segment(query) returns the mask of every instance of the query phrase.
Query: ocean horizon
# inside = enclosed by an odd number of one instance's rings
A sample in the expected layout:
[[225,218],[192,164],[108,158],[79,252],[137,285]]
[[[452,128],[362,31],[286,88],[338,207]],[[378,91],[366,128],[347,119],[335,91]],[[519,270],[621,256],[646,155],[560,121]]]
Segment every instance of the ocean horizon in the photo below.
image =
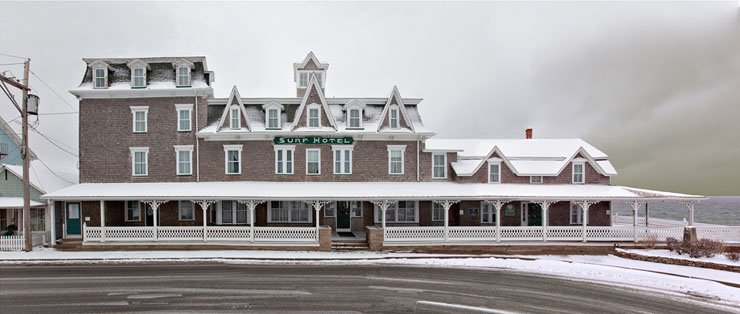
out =
[[[740,196],[708,196],[708,199],[697,203],[694,207],[694,217],[696,223],[703,223],[734,226],[740,226]],[[652,202],[648,204],[649,217],[676,220],[688,219],[688,211],[687,207],[677,202]],[[612,203],[612,211],[622,216],[632,216],[632,210],[630,206],[623,202],[616,201]],[[641,217],[645,217],[645,208],[643,205],[637,214]]]

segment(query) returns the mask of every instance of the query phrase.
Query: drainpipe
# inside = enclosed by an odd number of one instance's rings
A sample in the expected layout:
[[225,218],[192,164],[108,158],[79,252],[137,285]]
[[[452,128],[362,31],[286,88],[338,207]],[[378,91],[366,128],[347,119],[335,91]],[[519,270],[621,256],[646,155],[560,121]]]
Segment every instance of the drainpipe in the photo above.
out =
[[417,182],[421,181],[420,180],[420,164],[419,166],[420,158],[419,146],[420,144],[420,138],[417,138],[416,149],[416,170]]
[[[196,182],[200,182],[199,169],[199,142],[196,134],[194,134],[195,138],[196,158]],[[198,106],[198,100],[197,89],[195,92],[195,124],[196,124],[195,131],[197,134],[198,128],[199,130],[198,117],[199,113]]]

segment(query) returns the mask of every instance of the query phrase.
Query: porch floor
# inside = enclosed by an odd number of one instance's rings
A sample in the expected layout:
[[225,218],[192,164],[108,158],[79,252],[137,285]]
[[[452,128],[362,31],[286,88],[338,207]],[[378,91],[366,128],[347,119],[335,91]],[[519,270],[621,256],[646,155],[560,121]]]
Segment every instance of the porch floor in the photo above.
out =
[[332,241],[341,240],[366,240],[366,233],[363,231],[352,232],[353,236],[354,237],[345,236],[346,232],[342,232],[343,235],[338,234],[337,232],[333,231],[332,234]]

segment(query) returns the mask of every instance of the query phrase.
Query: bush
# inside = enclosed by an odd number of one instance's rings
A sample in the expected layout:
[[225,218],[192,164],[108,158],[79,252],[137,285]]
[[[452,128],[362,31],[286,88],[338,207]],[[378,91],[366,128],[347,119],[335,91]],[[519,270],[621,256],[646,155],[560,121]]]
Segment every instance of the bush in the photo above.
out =
[[644,241],[646,248],[650,249],[654,249],[657,245],[658,241],[658,237],[657,234],[651,233],[647,235],[645,240]]
[[698,250],[697,254],[700,258],[701,256],[708,257],[712,257],[719,253],[723,251],[724,247],[724,243],[720,241],[716,241],[708,239],[700,239],[698,242]]
[[681,242],[677,239],[672,237],[668,237],[667,239],[666,237],[666,243],[669,250],[673,252],[679,252],[681,246]]
[[723,254],[727,257],[727,259],[731,261],[736,262],[740,261],[740,253],[736,252],[727,252]]
[[693,258],[706,257],[712,257],[724,250],[724,243],[720,241],[716,241],[708,239],[700,239],[698,242],[694,243],[685,240],[680,242],[674,238],[667,238],[666,241],[669,250],[678,253],[679,255],[686,254]]

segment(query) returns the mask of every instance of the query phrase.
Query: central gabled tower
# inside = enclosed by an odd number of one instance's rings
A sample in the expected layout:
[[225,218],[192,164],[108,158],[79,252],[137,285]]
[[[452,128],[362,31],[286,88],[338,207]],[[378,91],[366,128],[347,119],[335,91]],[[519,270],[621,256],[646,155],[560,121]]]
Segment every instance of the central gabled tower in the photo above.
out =
[[319,85],[321,87],[322,93],[325,93],[325,87],[326,75],[329,65],[328,63],[320,63],[312,51],[310,52],[301,63],[293,63],[294,73],[294,81],[296,84],[296,97],[303,97],[309,85],[312,74],[315,75]]

